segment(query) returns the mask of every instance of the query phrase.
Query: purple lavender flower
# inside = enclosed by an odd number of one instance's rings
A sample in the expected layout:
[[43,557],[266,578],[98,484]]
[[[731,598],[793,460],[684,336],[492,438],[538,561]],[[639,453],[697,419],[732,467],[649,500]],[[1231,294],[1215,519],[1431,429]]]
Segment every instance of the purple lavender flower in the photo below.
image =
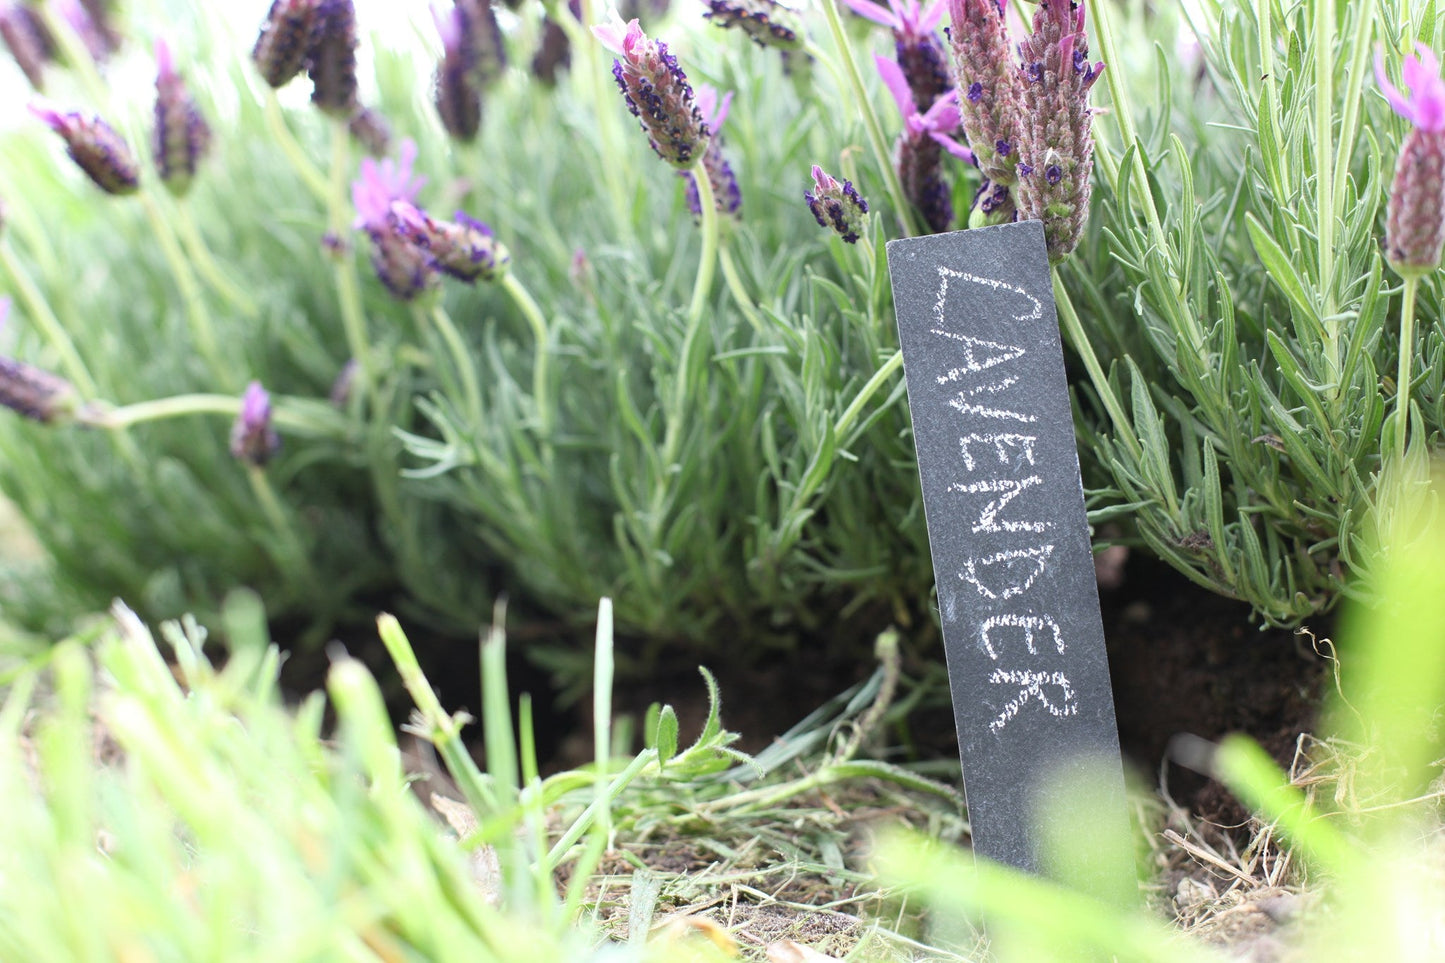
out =
[[139,171],[135,158],[127,144],[108,124],[94,116],[84,116],[76,112],[61,112],[42,104],[31,104],[29,109],[64,139],[69,155],[97,186],[108,193],[118,195],[132,194],[139,187]]
[[104,46],[106,55],[120,49],[121,37],[114,24],[114,9],[116,5],[114,0],[79,0],[79,4],[87,15],[93,30],[97,33]]
[[230,451],[234,458],[257,468],[264,466],[279,450],[281,442],[272,425],[272,413],[270,397],[259,381],[251,381],[243,395],[242,406],[230,433]]
[[398,160],[378,162],[368,157],[361,161],[360,175],[352,184],[353,203],[357,211],[356,227],[365,231],[372,241],[371,260],[380,280],[398,300],[409,301],[426,289],[434,279],[432,257],[402,234],[392,207],[396,201],[413,202],[425,180],[413,175],[412,167],[417,153],[415,143],[409,139],[402,142]]
[[874,22],[889,27],[894,36],[896,59],[909,83],[916,104],[925,111],[951,86],[944,52],[935,32],[943,11],[942,0],[931,0],[924,6],[916,0],[889,0],[886,8],[871,0],[844,0],[853,12]]
[[[0,406],[7,407],[25,417],[44,424],[52,424],[72,418],[80,407],[78,395],[70,383],[56,375],[12,358],[0,356]],[[4,326],[11,307],[9,298],[0,298],[0,329]]]
[[921,213],[928,228],[935,233],[948,230],[953,218],[951,192],[942,171],[942,149],[970,163],[974,162],[973,152],[956,141],[952,135],[959,128],[960,114],[955,90],[939,98],[925,113],[920,113],[901,68],[896,62],[875,56],[877,67],[904,120],[904,130],[898,141],[898,172],[905,196]]
[[28,6],[12,4],[0,12],[0,36],[17,64],[36,91],[44,90],[44,66],[56,55],[56,45],[53,37],[37,13]]
[[318,0],[318,24],[311,47],[307,53],[307,70],[313,85],[312,101],[323,112],[341,119],[350,119],[360,108],[357,100],[356,51],[358,43],[354,0]]
[[[1016,181],[1017,148],[1021,118],[1022,87],[1016,61],[1009,40],[1002,0],[948,0],[951,23],[949,35],[957,75],[958,103],[964,133],[982,173],[993,191],[1010,190]],[[981,223],[998,223],[1014,219],[1014,201],[999,198],[987,218],[979,219],[977,207],[973,217]]]
[[[566,32],[559,23],[545,16],[542,22],[542,34],[537,51],[531,63],[532,73],[546,85],[552,86],[556,84],[559,72],[570,65],[570,41]],[[575,18],[581,21],[581,9],[580,0],[570,0],[568,7]]]
[[[712,134],[703,157],[703,166],[707,173],[718,213],[728,216],[737,215],[741,205],[741,194],[737,179],[729,163],[722,152],[721,128],[728,114],[733,94],[729,92],[720,99],[716,90],[708,85],[699,85],[697,92],[698,105]],[[685,192],[688,208],[695,218],[701,218],[701,203],[694,174],[691,170],[678,172],[685,182]]]
[[188,191],[201,159],[210,147],[211,132],[183,79],[175,69],[171,51],[163,39],[155,42],[155,55],[157,63],[157,98],[154,111],[153,153],[160,179],[173,194],[180,196]]
[[349,118],[348,127],[350,133],[372,157],[383,157],[390,149],[392,138],[392,131],[386,119],[378,110],[371,108],[360,108]]
[[251,55],[263,78],[272,88],[280,88],[302,71],[322,25],[320,0],[274,0]]
[[1385,251],[1388,262],[1402,276],[1421,276],[1437,269],[1445,243],[1445,81],[1440,78],[1440,63],[1434,54],[1422,45],[1417,45],[1417,56],[1406,56],[1402,66],[1403,81],[1409,90],[1408,97],[1387,80],[1381,51],[1376,51],[1375,68],[1377,80],[1390,106],[1413,125],[1401,147],[1388,203]]
[[108,36],[94,20],[86,7],[76,0],[52,0],[56,12],[61,16],[80,39],[93,60],[101,63],[117,48],[118,38],[113,44],[112,36]]
[[786,51],[801,50],[805,42],[800,18],[797,12],[772,0],[704,0],[708,10],[703,16],[722,28],[737,27],[758,45],[774,47]]
[[496,241],[491,227],[461,211],[457,211],[454,223],[435,219],[406,201],[394,201],[390,207],[398,233],[429,255],[433,268],[465,282],[492,281],[505,271],[510,261],[510,255],[506,248]]
[[669,53],[665,43],[647,38],[634,18],[625,25],[618,21],[592,27],[593,32],[606,48],[621,56],[614,60],[613,75],[632,114],[638,118],[654,150],[664,161],[680,169],[691,166],[700,151],[705,150],[710,131],[696,103],[693,91],[675,57]]
[[869,206],[848,180],[840,182],[823,171],[819,165],[813,165],[812,172],[814,191],[804,193],[804,197],[820,226],[834,230],[846,243],[856,243],[862,234]]
[[1050,259],[1056,263],[1072,252],[1081,238],[1089,208],[1093,162],[1092,109],[1087,105],[1089,91],[1104,70],[1104,63],[1089,63],[1084,6],[1075,0],[1042,0],[1034,15],[1033,32],[1021,47],[1027,80],[1022,87],[1023,112],[1019,130],[1016,201],[1020,218],[1043,221]]
[[359,366],[356,358],[349,358],[343,365],[336,377],[328,393],[328,401],[336,408],[345,409],[349,404],[355,379]]
[[465,8],[455,5],[445,13],[438,7],[432,6],[432,14],[443,43],[443,55],[434,76],[434,102],[443,125],[451,137],[462,142],[472,142],[480,129],[482,107],[480,86],[476,81],[477,54],[471,38]]

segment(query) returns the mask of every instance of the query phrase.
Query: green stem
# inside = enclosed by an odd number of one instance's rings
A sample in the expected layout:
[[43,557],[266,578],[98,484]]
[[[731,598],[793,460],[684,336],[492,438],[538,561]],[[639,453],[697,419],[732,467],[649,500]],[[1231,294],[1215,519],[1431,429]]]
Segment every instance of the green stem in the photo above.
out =
[[1119,436],[1123,440],[1135,462],[1142,462],[1143,449],[1131,423],[1122,408],[1085,333],[1068,291],[1056,267],[1053,271],[1053,286],[1061,324],[1067,337],[1084,364],[1089,377]]
[[283,558],[289,556],[305,585],[307,594],[319,603],[321,592],[321,581],[293,524],[288,520],[263,467],[248,464],[248,476],[254,495],[284,548]]
[[728,287],[739,309],[756,332],[760,334],[764,331],[764,323],[751,298],[731,256],[729,246],[723,243],[719,251],[719,262]]
[[1405,276],[1402,297],[1400,341],[1398,359],[1396,398],[1396,408],[1393,426],[1396,459],[1403,464],[1406,448],[1406,439],[1410,414],[1410,403],[1413,357],[1414,353],[1414,333],[1417,295],[1420,278],[1416,275]]
[[259,310],[255,302],[227,277],[216,262],[195,222],[187,198],[178,198],[174,206],[182,240],[200,274],[215,292],[219,294],[246,317],[254,319],[259,316]]
[[[354,397],[359,407],[352,410],[363,410],[376,385],[368,333],[354,259],[348,252],[336,256],[333,270],[344,334],[350,354],[357,362]],[[350,170],[351,158],[350,135],[344,122],[334,121],[332,126],[329,177],[323,196],[327,205],[329,229],[339,236],[345,231],[349,207],[346,192],[346,178]]]
[[287,125],[275,91],[267,87],[263,94],[263,112],[268,130],[297,175],[316,198],[324,203],[330,199],[327,182],[292,135]]
[[548,369],[550,346],[546,319],[540,307],[526,288],[509,270],[502,277],[499,283],[513,300],[532,329],[534,338],[533,396],[536,407],[540,434],[544,442],[549,439],[553,430]]
[[899,177],[893,165],[880,123],[869,99],[849,41],[841,23],[835,0],[823,0],[822,4],[831,33],[838,48],[876,160],[883,174],[886,186],[899,217],[905,236],[911,236],[917,233],[912,207],[905,197]]
[[210,314],[205,303],[203,293],[175,234],[151,191],[147,188],[142,190],[139,195],[153,234],[174,277],[182,299],[188,324],[197,350],[207,364],[218,384],[228,388],[238,386],[238,369],[234,363],[227,363],[222,357]]
[[58,355],[63,372],[87,400],[95,400],[99,394],[98,387],[68,334],[25,267],[15,255],[8,241],[0,240],[0,260],[18,292],[29,316],[39,329],[43,338]]
[[1335,394],[1338,398],[1343,387],[1339,384],[1340,368],[1339,345],[1340,320],[1336,317],[1334,291],[1334,143],[1332,138],[1333,114],[1335,0],[1316,0],[1314,7],[1315,113],[1315,140],[1317,233],[1319,285],[1323,295],[1322,316],[1326,331],[1327,356]]
[[839,417],[834,426],[834,437],[841,443],[844,436],[851,428],[871,399],[877,392],[903,365],[903,356],[901,350],[895,352],[882,367],[877,370]]
[[[430,317],[452,357],[452,364],[461,380],[464,397],[474,428],[480,427],[483,421],[484,408],[475,364],[467,350],[465,340],[447,310],[438,300],[431,308]],[[418,314],[423,315],[419,307]]]
[[711,288],[716,266],[719,243],[719,223],[716,208],[716,201],[704,162],[701,157],[692,164],[691,173],[697,192],[700,209],[702,236],[702,248],[692,296],[687,317],[690,325],[696,324],[702,317]]
[[[234,419],[240,414],[242,399],[238,396],[215,394],[185,394],[103,410],[88,418],[87,423],[94,427],[114,430],[128,428],[139,424],[195,415],[221,415]],[[290,429],[304,435],[316,437],[345,438],[350,434],[351,425],[343,415],[327,404],[306,399],[273,399],[273,422],[278,429]]]

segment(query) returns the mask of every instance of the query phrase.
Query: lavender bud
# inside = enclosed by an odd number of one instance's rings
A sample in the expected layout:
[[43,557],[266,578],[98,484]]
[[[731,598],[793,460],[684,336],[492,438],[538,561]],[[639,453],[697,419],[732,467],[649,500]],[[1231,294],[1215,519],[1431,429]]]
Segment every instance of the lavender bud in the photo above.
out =
[[[726,119],[732,98],[731,92],[719,98],[717,91],[708,85],[700,85],[697,92],[697,100],[709,129],[713,132],[703,156],[703,166],[707,173],[717,212],[726,216],[735,216],[739,212],[742,200],[738,181],[729,163],[723,155],[721,129]],[[686,203],[694,218],[701,218],[701,202],[693,171],[680,171],[679,175],[684,179]]]
[[251,381],[243,396],[241,409],[231,431],[230,440],[230,450],[233,457],[251,466],[261,467],[275,455],[280,447],[280,440],[272,425],[272,413],[269,395],[258,381]]
[[434,219],[408,202],[398,201],[391,206],[398,234],[430,255],[432,267],[464,282],[492,281],[506,270],[510,260],[509,251],[496,240],[489,226],[458,210],[455,223]]
[[[1009,187],[983,179],[975,195],[969,221],[969,228],[1010,222],[1016,219],[1016,207]],[[1026,176],[1032,169],[1022,163],[1019,167],[1019,176]]]
[[476,80],[477,57],[464,7],[455,6],[445,14],[433,6],[432,14],[443,42],[443,56],[438,65],[434,79],[434,102],[443,125],[450,136],[461,142],[468,143],[475,139],[480,128],[482,107],[480,86]]
[[814,191],[803,194],[820,227],[834,230],[846,243],[857,243],[865,227],[868,205],[848,180],[840,182],[823,171],[821,167],[814,165],[811,170],[815,186]]
[[181,196],[188,191],[201,159],[210,147],[211,132],[182,78],[175,69],[171,53],[164,41],[156,40],[155,51],[158,68],[156,85],[155,124],[153,135],[153,154],[161,180],[174,195]]
[[[549,87],[555,85],[560,71],[570,65],[570,42],[566,33],[559,24],[548,18],[544,18],[542,25],[542,34],[537,51],[531,63],[532,72],[541,81]],[[574,0],[572,6],[581,6]]]
[[896,58],[904,73],[919,109],[924,112],[952,86],[948,73],[945,55],[941,45],[933,35],[927,35],[915,38],[906,38],[900,35],[895,42]]
[[378,111],[372,108],[362,108],[352,115],[348,123],[350,133],[372,157],[381,157],[389,152],[392,140],[392,131],[385,117]]
[[785,50],[800,50],[804,45],[801,20],[795,11],[771,0],[704,0],[709,9],[704,16],[718,26],[724,28],[737,27],[760,46],[770,46]]
[[346,408],[350,402],[355,376],[359,366],[356,358],[350,358],[344,364],[340,370],[328,394],[328,400],[334,407],[342,409]]
[[1015,144],[1022,92],[1020,80],[1009,41],[1001,3],[996,0],[948,0],[951,23],[949,37],[957,74],[961,120],[966,139],[985,178],[997,185],[1010,186],[1015,182],[1014,163],[996,153],[998,143]]
[[25,417],[44,424],[52,424],[69,420],[79,408],[78,394],[70,383],[56,375],[18,360],[0,356],[0,404],[13,410]]
[[409,302],[430,288],[435,280],[434,261],[425,250],[420,248],[396,230],[394,226],[390,229],[367,229],[372,242],[370,259],[377,276],[393,297],[402,302]]
[[693,91],[675,57],[669,53],[665,43],[647,38],[635,19],[624,25],[616,22],[592,27],[593,33],[610,50],[620,55],[614,62],[613,75],[631,113],[638,119],[654,150],[664,161],[680,169],[691,167],[700,150],[705,150],[710,131],[697,105]]
[[114,23],[114,8],[116,4],[111,0],[79,0],[79,4],[88,16],[90,23],[104,46],[104,52],[108,54],[118,50],[122,39]]
[[320,6],[321,0],[274,0],[252,53],[252,57],[265,81],[273,88],[280,88],[302,71],[322,25]]
[[398,221],[391,207],[395,201],[413,202],[425,180],[413,174],[417,146],[410,140],[404,140],[397,160],[377,162],[368,157],[361,161],[360,174],[352,183],[352,195],[357,214],[356,226],[365,230],[371,240],[371,260],[378,277],[395,298],[404,301],[412,300],[432,284],[435,274],[431,256],[400,233]]
[[122,196],[134,192],[139,187],[139,172],[137,163],[127,144],[108,124],[94,116],[87,117],[75,112],[62,113],[51,108],[32,104],[29,109],[64,139],[70,156],[95,184],[108,193]]
[[358,45],[354,0],[320,0],[318,11],[318,26],[313,45],[307,56],[308,74],[313,84],[312,102],[323,112],[338,118],[349,119],[358,111],[356,49]]
[[1445,81],[1441,80],[1439,60],[1426,47],[1417,46],[1418,56],[1406,56],[1402,72],[1408,95],[1395,88],[1386,77],[1382,56],[1377,49],[1375,67],[1378,84],[1392,108],[1413,125],[1400,150],[1387,207],[1385,256],[1395,271],[1402,276],[1420,276],[1437,270],[1445,242]]
[[1033,32],[1021,48],[1026,64],[1037,65],[1040,82],[1023,85],[1022,101],[1024,110],[1017,143],[1019,170],[1015,200],[1020,218],[1043,221],[1050,260],[1056,262],[1069,256],[1082,236],[1089,208],[1093,162],[1092,111],[1088,104],[1088,93],[1105,66],[1089,64],[1084,7],[1075,0],[1042,0],[1034,15]]
[[488,0],[454,0],[454,8],[459,19],[463,46],[468,52],[473,80],[483,92],[503,77],[506,65],[506,56],[502,34],[493,9]]
[[24,5],[13,5],[0,12],[0,36],[17,64],[35,90],[44,90],[44,65],[55,57],[56,51],[54,38],[36,12]]
[[930,136],[903,136],[899,142],[897,163],[899,179],[905,196],[921,214],[930,233],[939,233],[949,230],[954,214],[951,198],[951,190],[943,177],[941,147]]

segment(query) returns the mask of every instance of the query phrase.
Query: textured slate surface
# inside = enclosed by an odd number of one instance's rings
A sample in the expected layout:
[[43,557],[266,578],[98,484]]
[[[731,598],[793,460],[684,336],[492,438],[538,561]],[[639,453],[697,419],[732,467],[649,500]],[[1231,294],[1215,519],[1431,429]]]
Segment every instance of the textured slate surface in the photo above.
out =
[[[887,246],[975,850],[990,858],[1045,875],[1066,877],[1111,898],[1133,891],[1132,857],[1114,852],[1084,856],[1087,866],[1061,865],[1057,838],[1093,826],[1101,838],[1126,839],[1128,826],[1116,725],[1071,412],[1042,225],[1028,222],[890,242]],[[1080,779],[1097,787],[1093,793],[1080,792]]]

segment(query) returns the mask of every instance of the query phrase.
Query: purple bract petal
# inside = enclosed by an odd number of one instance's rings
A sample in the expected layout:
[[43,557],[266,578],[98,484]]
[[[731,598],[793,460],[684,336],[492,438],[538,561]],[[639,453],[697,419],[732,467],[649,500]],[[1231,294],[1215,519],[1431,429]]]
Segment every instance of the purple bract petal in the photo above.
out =
[[1409,91],[1408,97],[1390,83],[1385,73],[1382,51],[1377,46],[1375,60],[1376,79],[1392,109],[1420,129],[1433,132],[1445,131],[1445,80],[1441,80],[1439,59],[1428,48],[1417,44],[1415,56],[1406,55],[1402,65],[1402,78]]
[[901,68],[897,63],[875,54],[875,62],[880,75],[886,87],[893,98],[900,112],[905,119],[917,115],[917,109],[909,86]]

